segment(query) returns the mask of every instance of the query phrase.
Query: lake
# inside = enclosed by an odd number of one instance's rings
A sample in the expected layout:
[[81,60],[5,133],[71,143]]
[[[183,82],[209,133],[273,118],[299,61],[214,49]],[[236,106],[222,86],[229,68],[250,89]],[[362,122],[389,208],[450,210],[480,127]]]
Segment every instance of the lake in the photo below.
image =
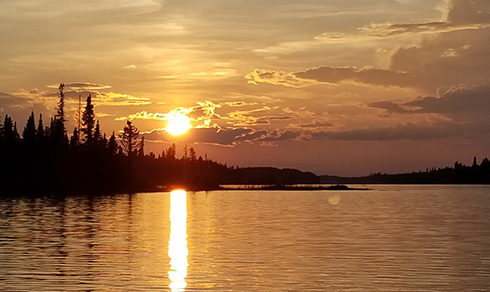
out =
[[490,286],[490,186],[439,186],[373,185],[369,191],[236,191],[144,193],[130,195],[45,197],[32,199],[24,197],[0,199],[0,290],[5,291],[127,291],[146,290],[175,291],[465,291],[486,291]]

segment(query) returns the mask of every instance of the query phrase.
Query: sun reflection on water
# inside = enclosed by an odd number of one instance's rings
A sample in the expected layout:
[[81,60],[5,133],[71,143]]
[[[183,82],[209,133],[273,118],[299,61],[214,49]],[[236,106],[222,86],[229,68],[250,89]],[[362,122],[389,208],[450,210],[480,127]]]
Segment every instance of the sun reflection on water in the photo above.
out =
[[175,190],[170,193],[170,219],[171,223],[168,250],[168,254],[170,258],[170,270],[168,273],[170,281],[169,288],[173,291],[184,291],[187,285],[186,281],[188,262],[187,258],[188,254],[186,222],[187,218],[187,208],[186,191],[182,190]]

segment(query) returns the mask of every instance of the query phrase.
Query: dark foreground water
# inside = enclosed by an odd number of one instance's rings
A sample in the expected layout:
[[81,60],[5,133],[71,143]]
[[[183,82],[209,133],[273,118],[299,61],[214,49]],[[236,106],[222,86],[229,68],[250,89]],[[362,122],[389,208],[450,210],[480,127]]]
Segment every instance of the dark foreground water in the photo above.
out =
[[129,291],[133,290],[188,291],[421,291],[487,291],[490,286],[490,186],[373,186],[373,191],[261,191],[220,191],[204,193],[155,193],[94,197],[39,198],[35,199],[23,198],[0,199],[0,290],[5,291]]

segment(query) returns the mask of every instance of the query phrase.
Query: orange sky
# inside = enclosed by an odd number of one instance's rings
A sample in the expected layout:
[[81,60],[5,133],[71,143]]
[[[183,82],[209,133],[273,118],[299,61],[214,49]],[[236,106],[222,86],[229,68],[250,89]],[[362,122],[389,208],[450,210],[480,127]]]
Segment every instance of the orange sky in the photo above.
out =
[[[47,0],[5,0],[0,2],[0,39],[0,120],[6,114],[12,115],[21,129],[31,110],[49,117],[55,113],[57,83],[65,82],[68,96],[69,132],[73,130],[73,117],[79,93],[84,97],[90,92],[95,98],[95,110],[104,132],[119,131],[128,118],[145,134],[148,151],[160,152],[172,142],[194,146],[198,151],[220,161],[243,166],[265,165],[300,168],[322,174],[359,175],[375,172],[400,172],[449,165],[457,160],[469,163],[473,157],[490,156],[490,7],[489,0],[336,0],[330,1],[300,0],[211,0],[207,1],[141,0],[69,1]],[[164,129],[169,113],[183,113],[190,117],[193,129],[181,137],[170,136]]]

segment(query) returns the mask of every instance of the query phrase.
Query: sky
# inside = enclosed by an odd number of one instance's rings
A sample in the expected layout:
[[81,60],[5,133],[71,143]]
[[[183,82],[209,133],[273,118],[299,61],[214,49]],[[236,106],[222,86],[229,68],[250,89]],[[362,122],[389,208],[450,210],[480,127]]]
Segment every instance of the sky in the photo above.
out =
[[[49,117],[55,114],[58,83],[65,82],[67,95],[68,132],[73,130],[79,94],[84,100],[90,92],[94,98],[95,112],[104,132],[120,131],[128,118],[145,135],[147,152],[159,153],[175,141],[180,149],[185,145],[192,146],[201,154],[229,165],[290,167],[322,174],[353,176],[381,172],[396,173],[452,165],[456,160],[469,164],[475,155],[478,160],[490,154],[490,0],[179,0],[1,0],[0,5],[0,119],[11,114],[21,129],[31,111]],[[177,111],[190,117],[193,128],[183,136],[172,136],[164,130],[169,116]]]

